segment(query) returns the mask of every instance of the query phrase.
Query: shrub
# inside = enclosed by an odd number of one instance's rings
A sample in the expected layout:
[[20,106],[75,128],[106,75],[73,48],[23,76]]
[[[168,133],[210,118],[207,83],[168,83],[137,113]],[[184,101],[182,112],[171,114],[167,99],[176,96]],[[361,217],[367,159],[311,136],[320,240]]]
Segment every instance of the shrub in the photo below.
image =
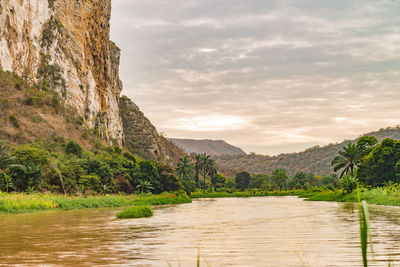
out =
[[19,128],[20,126],[19,120],[13,115],[10,115],[9,118],[10,123],[16,128]]
[[79,184],[85,186],[85,188],[93,190],[97,192],[100,192],[102,188],[102,184],[99,177],[96,175],[83,175],[79,180]]
[[128,208],[120,212],[115,216],[120,219],[135,218],[149,217],[153,216],[153,212],[151,208],[147,206],[137,206],[129,208]]
[[83,152],[83,148],[77,143],[76,142],[71,140],[67,145],[66,147],[66,151],[68,154],[72,154],[78,156],[78,157],[82,157]]

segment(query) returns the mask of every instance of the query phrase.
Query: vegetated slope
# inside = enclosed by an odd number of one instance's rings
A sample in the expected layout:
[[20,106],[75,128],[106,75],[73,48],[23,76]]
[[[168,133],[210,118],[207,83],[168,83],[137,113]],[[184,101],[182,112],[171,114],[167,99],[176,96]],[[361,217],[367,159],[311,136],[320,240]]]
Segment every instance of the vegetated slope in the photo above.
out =
[[[254,173],[271,173],[274,169],[281,168],[285,169],[289,174],[293,174],[299,171],[308,172],[321,175],[327,175],[333,173],[333,169],[331,165],[332,160],[342,148],[350,142],[354,142],[357,140],[348,140],[337,144],[329,144],[328,146],[320,147],[318,146],[310,148],[303,152],[297,153],[283,154],[276,156],[268,156],[252,154],[246,155],[224,155],[216,158],[217,164],[223,168],[234,169],[240,171],[244,170]],[[378,140],[382,140],[386,138],[390,138],[400,140],[400,127],[396,126],[369,133],[366,135],[372,135],[378,138]]]
[[157,160],[170,165],[171,166],[175,166],[179,159],[186,154],[174,144],[159,134],[156,129],[148,119],[144,115],[137,105],[131,101],[128,97],[122,96],[120,99],[120,111],[122,119],[125,137],[125,145],[127,149],[145,159],[152,160]]
[[6,140],[12,144],[38,142],[49,143],[49,140],[60,137],[75,140],[83,145],[87,148],[92,148],[94,145],[105,141],[101,139],[99,133],[96,129],[90,130],[83,122],[83,118],[78,115],[74,109],[64,103],[58,93],[47,91],[38,90],[28,86],[25,81],[14,74],[0,71],[0,138]]
[[194,153],[198,154],[202,153],[206,153],[212,156],[231,155],[247,155],[241,148],[233,146],[222,140],[200,140],[186,139],[168,138],[179,147],[183,149],[187,153]]

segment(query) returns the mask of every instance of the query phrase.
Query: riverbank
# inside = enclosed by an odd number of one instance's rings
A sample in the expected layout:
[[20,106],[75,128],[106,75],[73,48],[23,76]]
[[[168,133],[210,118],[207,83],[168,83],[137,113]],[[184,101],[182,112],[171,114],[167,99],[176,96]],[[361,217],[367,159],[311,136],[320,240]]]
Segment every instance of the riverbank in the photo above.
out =
[[247,191],[239,192],[241,191],[235,192],[202,192],[198,191],[191,194],[191,198],[219,198],[240,197],[254,197],[275,196],[296,196],[300,194],[306,192],[302,190],[289,190],[287,191]]
[[149,205],[160,205],[173,204],[190,203],[191,199],[184,193],[180,192],[174,193],[165,193],[158,195],[153,195],[149,194],[145,195],[114,195],[81,197],[69,196],[65,196],[50,194],[21,194],[23,193],[14,194],[0,193],[0,214],[7,214],[24,213],[51,210],[68,210],[94,208],[122,207],[126,206]]
[[[351,193],[345,193],[341,190],[330,191],[318,191],[316,192],[300,190],[289,190],[287,191],[267,191],[263,192],[257,191],[231,192],[233,193],[223,192],[195,192],[190,196],[194,199],[199,198],[218,198],[241,197],[252,197],[275,196],[298,196],[299,198],[303,198],[307,201],[319,201],[342,202],[358,202],[357,194],[356,190]],[[360,192],[361,200],[365,200],[369,204],[392,206],[400,206],[400,189],[383,187],[381,188],[361,189]]]
[[[400,191],[396,190],[392,190],[387,188],[375,188],[371,189],[360,189],[360,196],[361,200],[365,200],[369,204],[381,205],[390,206],[400,206]],[[326,191],[324,192],[306,192],[299,194],[299,198],[305,198],[306,201],[322,201],[345,202],[358,202],[357,194],[356,190],[351,193],[345,193],[342,191]]]

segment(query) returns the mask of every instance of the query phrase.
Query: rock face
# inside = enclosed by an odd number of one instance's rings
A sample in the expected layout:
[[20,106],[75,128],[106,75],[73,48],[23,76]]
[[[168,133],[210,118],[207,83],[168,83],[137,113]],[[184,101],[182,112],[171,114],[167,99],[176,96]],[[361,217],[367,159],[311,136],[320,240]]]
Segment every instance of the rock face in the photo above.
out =
[[12,71],[23,77],[40,90],[53,90],[58,92],[63,98],[66,104],[76,110],[77,114],[82,117],[89,128],[98,128],[100,133],[106,138],[115,140],[123,146],[124,136],[119,109],[119,96],[122,89],[122,84],[119,78],[119,66],[120,50],[114,43],[109,40],[111,8],[111,0],[0,0],[0,68],[5,71]]
[[158,133],[156,129],[140,110],[138,106],[134,103],[126,96],[122,96],[120,100],[120,110],[122,118],[125,135],[127,149],[145,159],[150,160],[157,160],[169,165],[173,168],[181,157],[185,156],[184,152],[171,142]]

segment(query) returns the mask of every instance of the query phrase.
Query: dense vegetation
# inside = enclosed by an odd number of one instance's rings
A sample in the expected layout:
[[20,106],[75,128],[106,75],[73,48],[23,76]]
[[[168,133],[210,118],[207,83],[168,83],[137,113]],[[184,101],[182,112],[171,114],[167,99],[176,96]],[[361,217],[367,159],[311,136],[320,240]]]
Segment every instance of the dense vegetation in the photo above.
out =
[[[331,144],[321,147],[318,146],[310,148],[303,152],[283,154],[275,156],[268,156],[251,153],[247,155],[224,155],[215,158],[220,169],[235,170],[237,172],[242,171],[246,171],[250,173],[270,173],[277,168],[285,169],[289,175],[293,175],[297,172],[312,173],[323,175],[328,175],[332,173],[331,161],[343,147],[348,145],[350,143],[355,143],[359,138],[355,140],[347,140],[341,143],[335,144]],[[376,137],[379,142],[387,138],[396,140],[400,140],[400,126],[395,126],[367,134],[367,135]]]
[[96,149],[89,151],[74,141],[56,138],[43,144],[38,143],[17,145],[11,150],[4,141],[0,141],[0,190],[8,192],[12,191],[27,192],[40,191],[60,192],[64,194],[103,194],[120,192],[129,194],[137,190],[143,193],[149,192],[156,193],[167,191],[175,191],[183,188],[179,178],[170,167],[161,163],[141,159],[128,152],[123,152],[118,146],[108,147],[99,145]]
[[178,204],[191,202],[190,198],[182,192],[176,192],[174,193],[166,193],[158,195],[147,194],[138,196],[139,195],[117,195],[95,196],[67,196],[52,194],[43,194],[39,193],[33,194],[0,193],[0,213],[18,213],[38,211],[49,210],[53,209],[68,210],[90,208],[117,207],[126,206],[160,205],[169,204]]

